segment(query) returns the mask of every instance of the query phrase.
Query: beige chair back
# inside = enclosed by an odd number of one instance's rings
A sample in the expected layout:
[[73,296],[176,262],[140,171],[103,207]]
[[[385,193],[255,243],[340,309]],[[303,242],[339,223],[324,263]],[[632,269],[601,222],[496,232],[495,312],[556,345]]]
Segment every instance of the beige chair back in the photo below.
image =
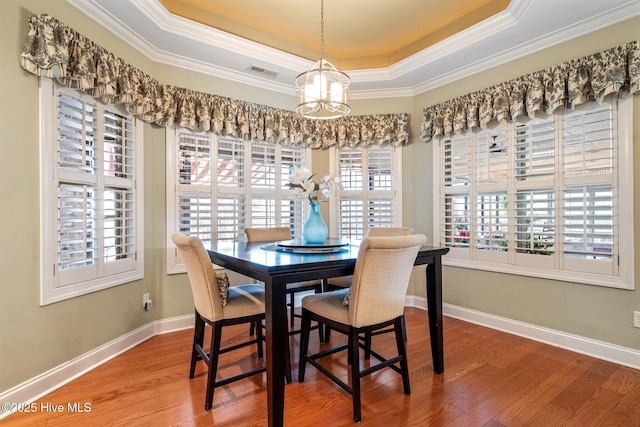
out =
[[354,271],[349,306],[349,323],[355,327],[362,327],[377,324],[401,316],[404,311],[405,298],[412,270],[419,249],[426,241],[426,237],[422,234],[415,235],[388,237],[366,237],[361,243]]
[[172,240],[177,247],[181,258],[186,267],[192,291],[195,308],[200,315],[211,322],[222,320],[223,316],[223,309],[217,284],[214,268],[208,254],[199,238],[176,233],[171,236]]
[[402,236],[410,235],[414,234],[414,229],[410,227],[370,227],[367,233],[367,237],[379,237]]
[[270,242],[277,241],[288,240],[292,239],[290,227],[251,227],[244,230],[248,242]]

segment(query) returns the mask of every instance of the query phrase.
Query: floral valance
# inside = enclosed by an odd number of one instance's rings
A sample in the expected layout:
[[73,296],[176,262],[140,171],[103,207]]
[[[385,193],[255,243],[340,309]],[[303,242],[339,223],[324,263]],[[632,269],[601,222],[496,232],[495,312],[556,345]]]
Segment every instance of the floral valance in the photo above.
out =
[[121,104],[130,113],[146,122],[164,126],[180,126],[199,131],[208,131],[223,135],[231,135],[249,140],[260,140],[283,144],[298,144],[305,147],[324,148],[331,146],[364,146],[376,144],[406,145],[409,141],[408,114],[390,114],[351,116],[335,120],[311,120],[302,118],[294,112],[163,84],[113,54],[49,15],[30,16],[30,27],[20,59],[21,67],[34,74],[56,79],[64,85],[83,91],[110,104]]
[[521,116],[535,117],[536,113],[541,112],[551,114],[558,107],[571,108],[590,101],[602,101],[607,95],[628,96],[640,91],[640,42],[634,41],[596,54],[573,60],[469,94],[432,106],[425,108],[420,131],[420,138],[424,141],[430,141],[433,137],[467,131],[477,127],[486,128],[490,121],[505,119],[515,121]]

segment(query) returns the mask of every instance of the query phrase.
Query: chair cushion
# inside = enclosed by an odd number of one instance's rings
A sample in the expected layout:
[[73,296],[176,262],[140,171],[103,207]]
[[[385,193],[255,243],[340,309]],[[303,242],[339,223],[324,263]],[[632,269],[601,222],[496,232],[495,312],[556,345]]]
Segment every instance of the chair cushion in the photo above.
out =
[[255,284],[244,284],[229,287],[229,296],[227,305],[223,307],[223,318],[229,319],[264,313],[265,311],[265,306],[264,302],[265,298],[263,286]]
[[349,308],[343,304],[344,299],[349,290],[347,288],[339,290],[312,295],[305,296],[302,300],[302,307],[307,309],[323,317],[345,324],[349,324],[349,320],[348,316],[349,312]]
[[218,286],[221,304],[223,307],[227,304],[229,296],[229,288],[230,284],[229,279],[227,273],[216,273],[217,286]]

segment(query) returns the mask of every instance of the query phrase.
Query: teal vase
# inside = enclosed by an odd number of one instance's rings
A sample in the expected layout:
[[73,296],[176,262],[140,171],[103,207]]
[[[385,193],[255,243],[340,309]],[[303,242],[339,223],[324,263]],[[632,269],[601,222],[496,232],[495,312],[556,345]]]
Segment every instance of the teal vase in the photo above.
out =
[[328,234],[328,230],[320,212],[320,202],[310,202],[309,205],[310,206],[309,215],[303,227],[303,238],[307,244],[322,244],[326,239]]

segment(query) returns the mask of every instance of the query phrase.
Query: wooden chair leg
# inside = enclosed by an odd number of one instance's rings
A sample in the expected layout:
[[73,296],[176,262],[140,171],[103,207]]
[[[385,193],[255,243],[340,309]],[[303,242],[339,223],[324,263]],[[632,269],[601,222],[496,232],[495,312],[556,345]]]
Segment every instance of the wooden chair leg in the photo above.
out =
[[294,320],[295,298],[295,294],[296,293],[293,292],[289,293],[290,304],[289,309],[290,327],[293,328],[294,326]]
[[196,310],[195,313],[195,319],[194,334],[190,367],[189,378],[194,378],[196,365],[197,361],[201,359],[197,350],[197,346],[202,347],[204,339],[205,323]]
[[[371,344],[373,333],[369,332],[365,332],[363,339],[364,351],[364,356],[365,360],[370,360],[371,352]],[[407,332],[406,323],[404,315],[401,318],[403,334],[403,338],[406,343],[407,341]],[[385,332],[391,332],[394,330],[385,330]]]
[[[254,330],[256,330],[257,346],[257,355],[259,359],[263,359],[263,347],[264,337],[261,325],[257,325],[259,326]],[[261,322],[257,321],[259,322],[251,322],[252,327],[253,326],[257,323],[259,324]]]
[[321,343],[325,343],[325,336],[324,331],[325,333],[325,328],[323,324],[319,322],[318,321],[318,326],[319,342]]
[[350,331],[348,339],[349,343],[348,352],[348,359],[351,359],[351,385],[352,389],[353,411],[354,421],[359,422],[361,421],[361,409],[360,386],[360,377],[359,354],[359,342],[357,330],[352,327]]
[[402,319],[403,335],[404,341],[407,342],[407,332],[406,323],[404,315],[400,318]]
[[405,338],[406,334],[406,329],[404,320],[404,316],[399,317],[401,318],[396,319],[394,325],[396,341],[398,353],[402,358],[400,362],[400,367],[403,384],[404,392],[406,395],[410,395],[410,386],[409,373],[407,359]]
[[211,342],[209,357],[206,393],[205,402],[205,410],[210,410],[212,406],[213,396],[214,393],[216,376],[220,350],[222,325],[221,322],[216,322],[212,325]]
[[365,360],[370,360],[371,356],[371,351],[372,333],[370,332],[365,332],[364,335],[364,356]]
[[329,326],[324,326],[324,343],[328,343],[330,340],[330,335],[331,328],[330,330]]
[[303,309],[302,311],[301,330],[299,353],[298,380],[300,383],[304,382],[305,371],[306,367],[306,360],[305,356],[307,355],[308,351],[310,333],[311,321],[311,317],[309,312]]

